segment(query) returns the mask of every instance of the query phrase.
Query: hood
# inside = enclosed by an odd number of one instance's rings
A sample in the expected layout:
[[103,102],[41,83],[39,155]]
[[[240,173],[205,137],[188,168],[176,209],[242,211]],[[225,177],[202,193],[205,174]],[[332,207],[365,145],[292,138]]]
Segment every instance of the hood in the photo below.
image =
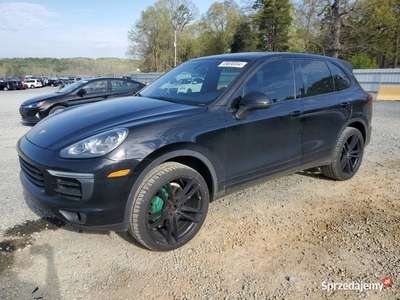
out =
[[39,102],[43,100],[48,100],[54,98],[56,98],[62,94],[55,93],[51,93],[53,94],[48,94],[42,95],[35,97],[29,99],[23,102],[22,105],[28,105],[33,104]]
[[123,97],[69,108],[45,118],[37,124],[26,134],[26,138],[34,144],[42,148],[53,150],[59,150],[82,139],[112,128],[119,127],[131,128],[137,124],[155,121],[165,118],[173,118],[192,111],[205,110],[205,107],[191,106],[142,97]]

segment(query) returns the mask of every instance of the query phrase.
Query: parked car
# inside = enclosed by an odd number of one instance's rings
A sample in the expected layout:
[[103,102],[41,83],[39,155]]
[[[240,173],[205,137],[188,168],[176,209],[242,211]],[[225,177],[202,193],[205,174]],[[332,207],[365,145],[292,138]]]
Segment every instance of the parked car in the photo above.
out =
[[167,94],[186,93],[199,92],[201,89],[203,82],[203,78],[196,77],[194,78],[183,78],[178,80],[173,84],[169,86],[167,91],[166,92]]
[[47,86],[59,86],[59,85],[62,81],[59,79],[48,79],[47,84]]
[[38,79],[28,78],[30,79],[26,79],[22,82],[27,85],[28,85],[29,88],[36,88],[43,87],[43,83]]
[[23,83],[19,80],[12,80],[16,90],[23,90]]
[[78,105],[96,102],[116,97],[130,96],[137,92],[145,86],[144,84],[136,81],[116,78],[100,77],[86,80],[81,80],[66,86],[62,89],[54,93],[38,96],[24,101],[20,107],[19,111],[23,121],[29,123],[36,123],[49,115],[64,109],[68,107]]
[[19,89],[18,83],[14,80],[0,80],[0,90],[8,91],[9,90],[15,90]]
[[[356,174],[362,161],[365,146],[370,142],[373,98],[362,89],[353,75],[351,65],[336,59],[320,56],[285,53],[242,53],[204,57],[185,62],[159,78],[141,91],[137,96],[110,100],[66,110],[39,123],[19,140],[17,147],[21,166],[21,181],[27,195],[40,206],[50,211],[61,220],[79,226],[105,230],[128,231],[140,243],[151,250],[164,251],[175,249],[190,241],[200,229],[206,217],[210,202],[257,180],[319,167],[324,176],[338,180],[348,180]],[[175,80],[184,72],[204,78],[201,89],[191,93],[162,94],[160,87]]]

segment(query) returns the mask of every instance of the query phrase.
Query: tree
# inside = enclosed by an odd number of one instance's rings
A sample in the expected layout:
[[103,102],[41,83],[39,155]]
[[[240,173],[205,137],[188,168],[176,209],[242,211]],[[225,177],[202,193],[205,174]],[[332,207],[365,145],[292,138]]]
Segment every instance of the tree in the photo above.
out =
[[262,51],[287,51],[289,47],[288,45],[289,37],[289,30],[292,22],[292,18],[291,14],[292,6],[289,0],[256,0],[253,8],[257,11],[253,18],[254,19],[254,23],[258,28],[258,49]]
[[231,51],[232,53],[257,51],[257,33],[255,30],[251,17],[246,15],[241,15],[240,20],[235,33],[233,37],[233,41],[231,47]]
[[203,16],[199,25],[200,30],[199,35],[199,42],[201,49],[201,55],[210,55],[231,52],[231,47],[233,39],[239,20],[240,20],[239,7],[234,0],[227,0],[223,2],[214,2]]
[[292,26],[293,26],[291,38],[290,39],[290,51],[320,54],[325,55],[326,53],[324,42],[320,39],[321,25],[321,19],[318,12],[322,11],[321,4],[321,0],[304,0],[300,2],[295,2]]
[[398,43],[399,33],[399,22],[400,18],[398,9],[400,0],[381,1],[377,0],[366,0],[357,2],[354,6],[354,13],[349,14],[348,20],[343,28],[342,40],[346,42],[347,48],[342,50],[346,60],[354,56],[363,55],[377,62],[380,68],[392,66],[396,67],[397,63],[399,47]]
[[141,13],[140,19],[136,22],[128,33],[128,38],[130,42],[128,53],[131,57],[137,57],[143,60],[141,69],[146,72],[162,72],[174,67],[174,38],[176,30],[182,31],[194,20],[196,13],[196,9],[193,3],[188,0],[158,0],[153,6],[149,6],[146,10]]

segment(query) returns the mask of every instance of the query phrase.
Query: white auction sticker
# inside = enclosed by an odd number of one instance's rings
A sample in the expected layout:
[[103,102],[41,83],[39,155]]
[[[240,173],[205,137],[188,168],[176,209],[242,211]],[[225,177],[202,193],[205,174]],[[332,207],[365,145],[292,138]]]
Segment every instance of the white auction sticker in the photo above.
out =
[[243,68],[247,63],[248,62],[233,61],[226,61],[222,62],[219,66],[220,67],[226,67]]

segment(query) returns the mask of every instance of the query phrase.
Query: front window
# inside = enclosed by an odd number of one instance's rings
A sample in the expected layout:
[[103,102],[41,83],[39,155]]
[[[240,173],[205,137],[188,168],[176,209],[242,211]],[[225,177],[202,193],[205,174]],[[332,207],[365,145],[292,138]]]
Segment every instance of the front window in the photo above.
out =
[[216,99],[237,77],[249,65],[250,61],[231,61],[220,59],[201,59],[187,62],[175,68],[158,79],[145,88],[140,94],[142,96],[180,103],[195,105],[206,105]]

